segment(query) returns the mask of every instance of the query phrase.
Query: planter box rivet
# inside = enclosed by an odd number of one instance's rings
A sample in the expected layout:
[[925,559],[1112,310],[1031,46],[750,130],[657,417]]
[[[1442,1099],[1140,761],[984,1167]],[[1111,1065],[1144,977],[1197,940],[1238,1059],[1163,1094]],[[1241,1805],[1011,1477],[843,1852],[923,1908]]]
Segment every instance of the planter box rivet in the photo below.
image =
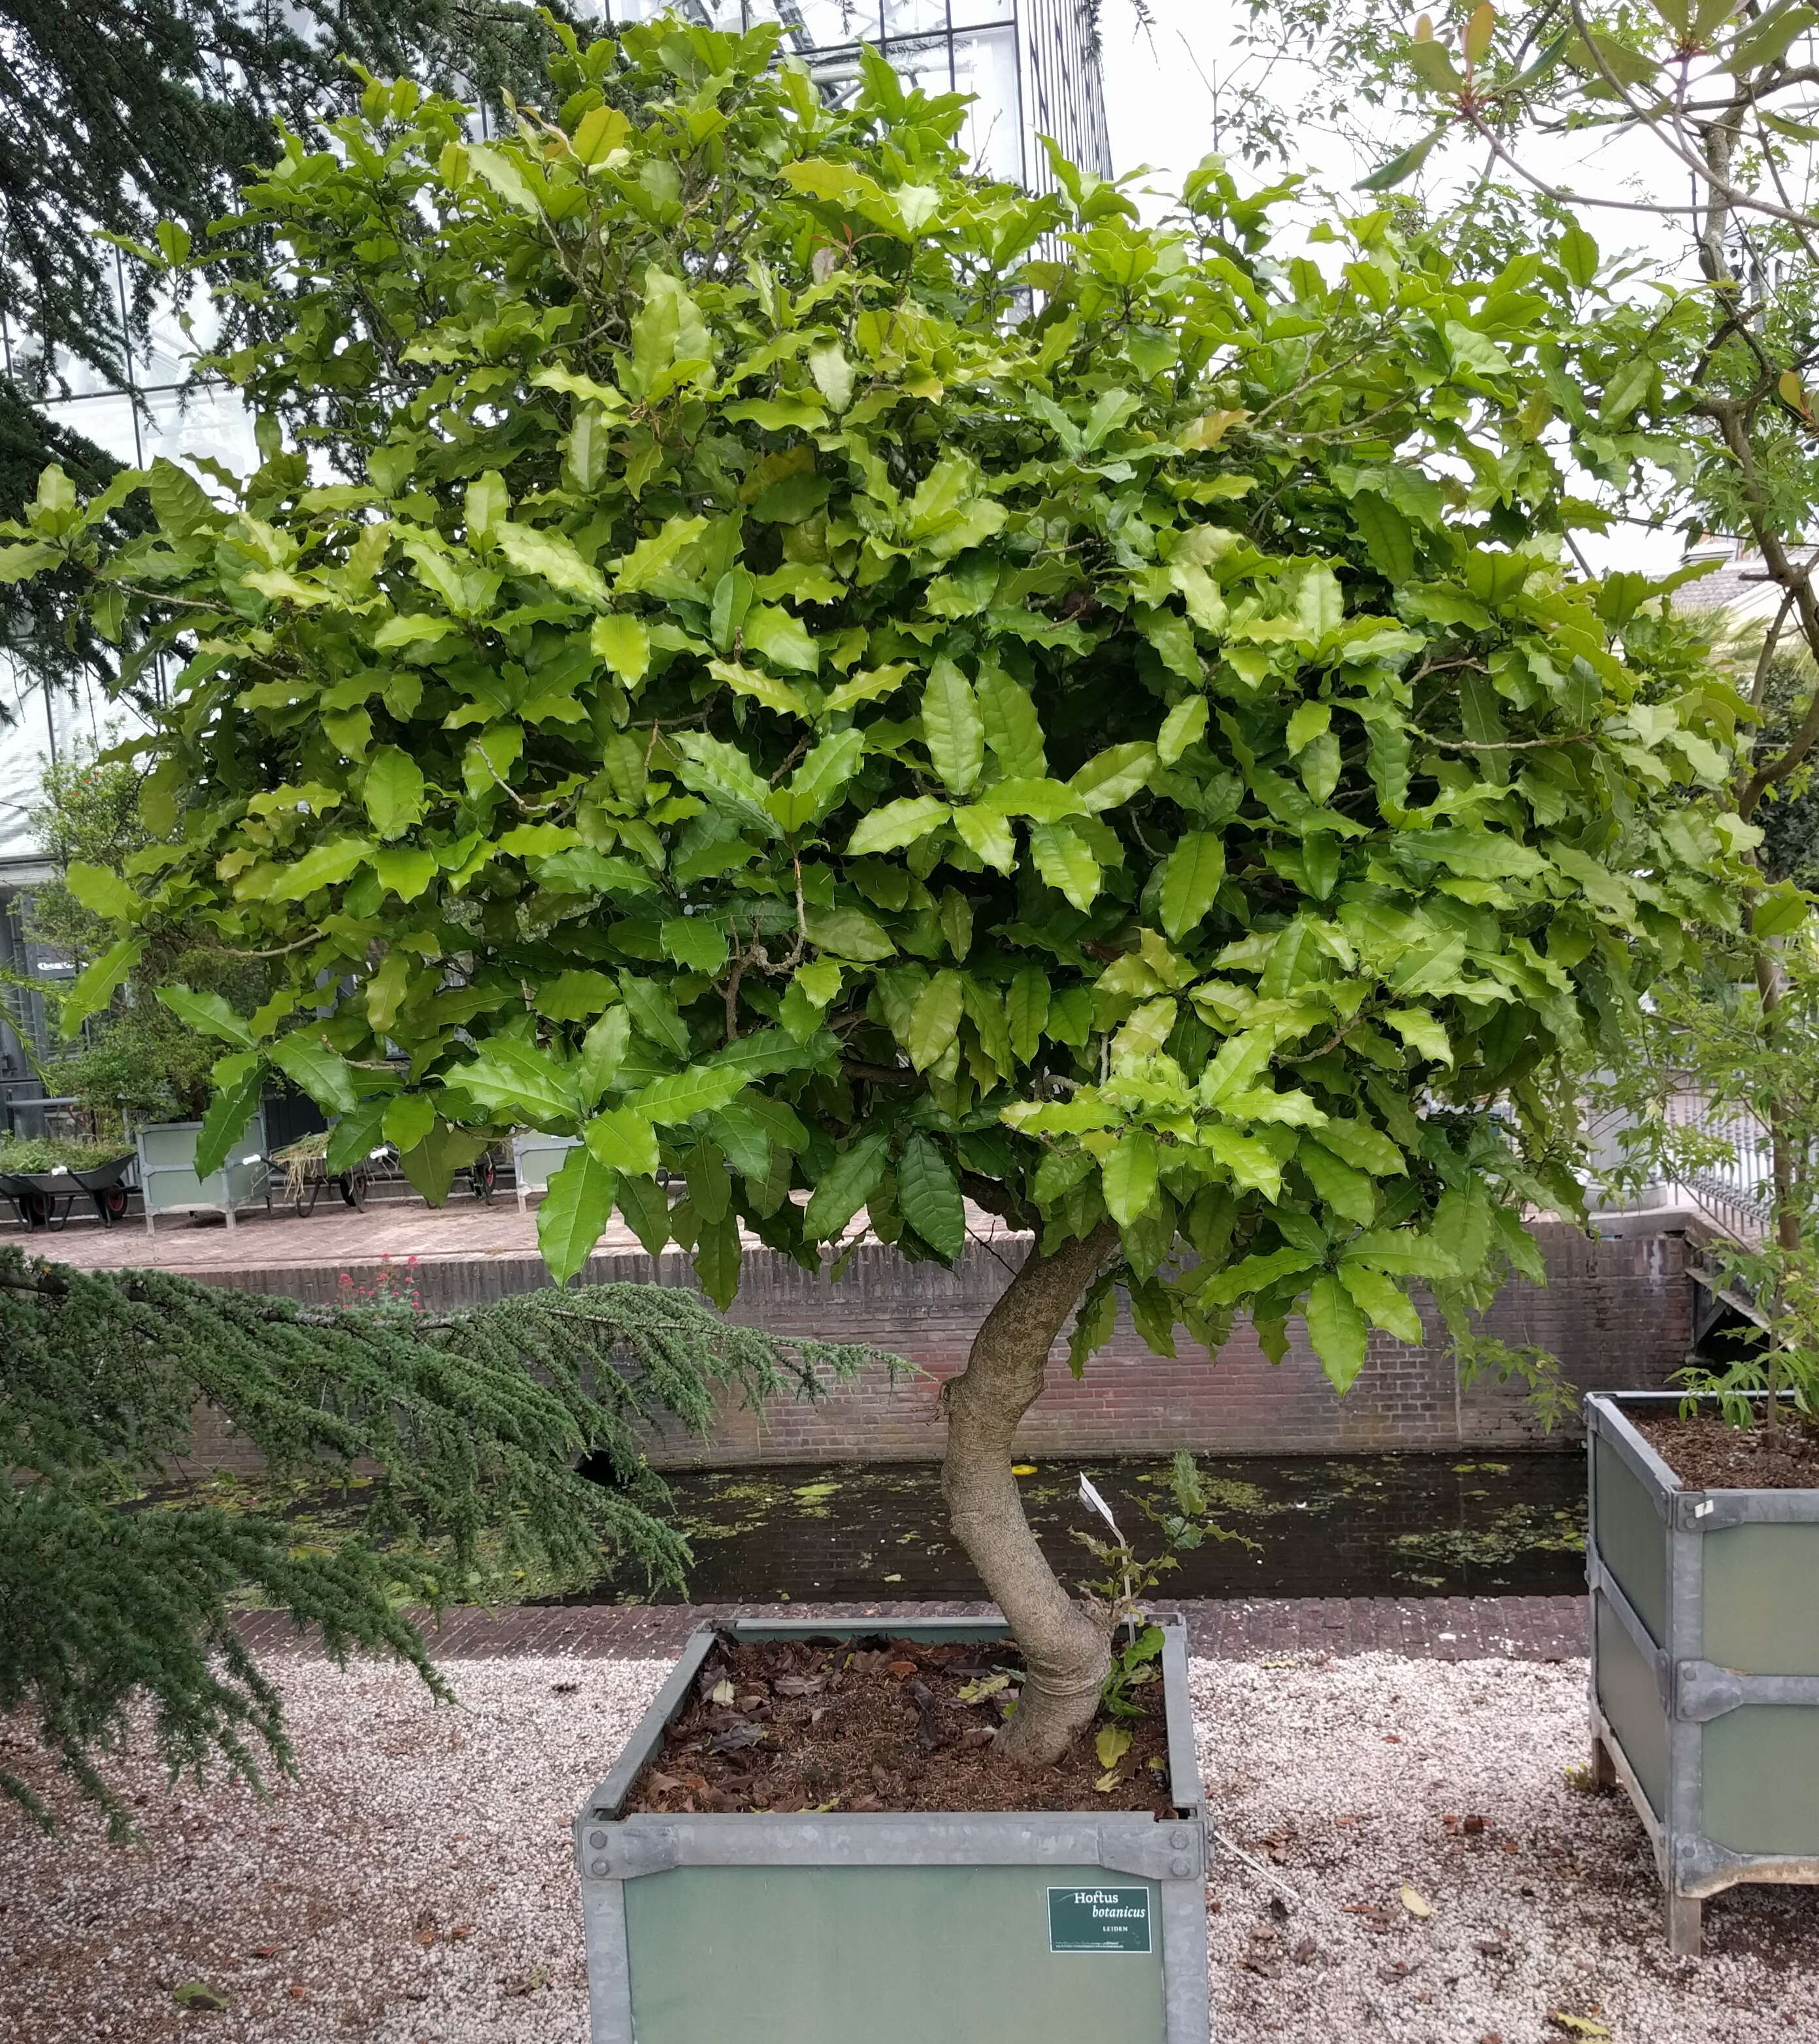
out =
[[1644,1824],[1665,1892],[1667,1942],[1676,1955],[1698,1955],[1704,1900],[1743,1882],[1819,1884],[1819,1608],[1810,1588],[1819,1565],[1819,1489],[1688,1489],[1652,1447],[1629,1416],[1676,1412],[1682,1394],[1661,1392],[1593,1397],[1587,1404],[1590,1519],[1587,1555],[1592,1661],[1590,1700],[1594,1777],[1602,1785],[1621,1785]]
[[1209,2029],[1205,1873],[1209,1835],[1193,1741],[1184,1624],[1168,1617],[1161,1658],[1171,1815],[1116,1811],[623,1814],[634,1784],[683,1708],[717,1641],[852,1640],[878,1637],[992,1646],[1011,1636],[1000,1619],[741,1620],[697,1631],[613,1770],[583,1803],[575,1824],[589,1976],[591,2044],[699,2044],[736,2035],[763,2044],[1205,2044]]

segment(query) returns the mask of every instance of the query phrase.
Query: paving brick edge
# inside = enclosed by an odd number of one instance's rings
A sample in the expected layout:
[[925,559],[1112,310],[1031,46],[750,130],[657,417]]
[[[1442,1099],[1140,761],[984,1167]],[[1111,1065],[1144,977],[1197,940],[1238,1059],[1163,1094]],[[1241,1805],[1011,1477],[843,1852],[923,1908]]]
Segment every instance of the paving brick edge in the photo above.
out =
[[[1179,1610],[1187,1619],[1192,1653],[1206,1658],[1256,1660],[1292,1656],[1348,1656],[1379,1650],[1419,1660],[1509,1659],[1556,1662],[1583,1658],[1587,1651],[1586,1607],[1580,1596],[1185,1600],[1161,1608]],[[773,1603],[760,1605],[523,1606],[496,1612],[463,1606],[436,1618],[418,1612],[433,1658],[441,1663],[507,1658],[666,1658],[674,1655],[698,1624],[732,1616],[873,1619],[884,1632],[899,1618],[986,1615],[991,1607],[975,1603],[887,1602],[832,1604]],[[247,1646],[260,1653],[320,1652],[319,1642],[281,1612],[244,1614],[238,1626]]]

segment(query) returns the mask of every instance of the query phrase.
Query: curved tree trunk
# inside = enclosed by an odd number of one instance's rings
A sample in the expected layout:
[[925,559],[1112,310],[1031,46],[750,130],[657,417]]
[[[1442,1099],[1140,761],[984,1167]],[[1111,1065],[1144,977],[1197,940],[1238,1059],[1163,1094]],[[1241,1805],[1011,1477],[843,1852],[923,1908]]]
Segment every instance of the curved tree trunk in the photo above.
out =
[[1069,1315],[1117,1245],[1117,1229],[1108,1221],[1083,1240],[1070,1241],[1045,1257],[1033,1245],[1025,1262],[985,1320],[971,1346],[967,1369],[946,1386],[942,1400],[949,1424],[943,1479],[952,1527],[1014,1633],[1029,1670],[1018,1707],[999,1737],[999,1750],[1013,1765],[1047,1765],[1064,1752],[1093,1717],[1110,1662],[1107,1632],[1064,1592],[1028,1525],[1011,1466],[1017,1426],[1041,1389],[1046,1358]]

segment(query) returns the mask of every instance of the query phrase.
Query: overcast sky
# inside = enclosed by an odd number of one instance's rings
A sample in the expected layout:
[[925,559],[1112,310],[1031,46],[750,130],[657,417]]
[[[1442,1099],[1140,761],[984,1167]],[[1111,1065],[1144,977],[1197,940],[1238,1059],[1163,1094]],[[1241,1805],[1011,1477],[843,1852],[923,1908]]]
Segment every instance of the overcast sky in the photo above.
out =
[[[1138,27],[1129,0],[1103,0],[1102,31],[1105,86],[1114,163],[1121,171],[1148,163],[1176,184],[1216,144],[1217,94],[1247,67],[1246,53],[1237,45],[1232,29],[1244,13],[1226,0],[1149,0],[1156,28],[1148,34]],[[1310,160],[1304,166],[1340,182],[1361,175],[1348,152],[1326,135],[1304,136]],[[1251,76],[1256,75],[1255,60],[1248,62]]]

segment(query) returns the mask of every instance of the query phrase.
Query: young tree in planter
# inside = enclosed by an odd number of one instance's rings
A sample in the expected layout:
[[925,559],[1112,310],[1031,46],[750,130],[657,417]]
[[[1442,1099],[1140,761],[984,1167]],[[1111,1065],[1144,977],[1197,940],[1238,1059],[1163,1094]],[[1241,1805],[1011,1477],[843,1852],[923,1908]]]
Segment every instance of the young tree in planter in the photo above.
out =
[[[1371,1327],[1421,1339],[1409,1281],[1432,1287],[1458,1326],[1512,1268],[1540,1275],[1519,1209],[1575,1205],[1566,1066],[1590,1058],[1698,916],[1722,918],[1735,824],[1686,791],[1721,779],[1738,705],[1640,582],[1601,590],[1562,565],[1575,508],[1535,433],[1539,260],[1474,280],[1375,213],[1325,225],[1304,256],[1272,250],[1271,213],[1209,161],[1166,227],[1144,230],[1120,190],[1058,163],[1059,194],[1037,198],[967,177],[953,143],[963,102],[910,93],[872,56],[850,107],[827,108],[765,30],[738,39],[667,23],[567,51],[513,140],[475,147],[458,106],[379,84],[319,148],[290,137],[247,216],[290,251],[289,328],[224,365],[264,416],[263,467],[237,483],[158,465],[144,482],[159,532],[122,550],[96,541],[98,509],[48,473],[10,563],[83,564],[121,633],[185,662],[146,762],[148,813],[182,843],[94,900],[125,932],[90,978],[95,999],[171,916],[282,959],[285,988],[252,1016],[172,989],[172,1006],[225,1045],[210,1142],[220,1151],[274,1065],[339,1114],[348,1155],[385,1133],[433,1194],[480,1141],[513,1121],[581,1135],[540,1216],[556,1274],[577,1270],[616,1206],[653,1252],[674,1239],[723,1304],[737,1285],[741,1226],[813,1268],[860,1224],[917,1258],[959,1254],[969,1199],[1036,1237],[945,1398],[952,1524],[1023,1646],[1030,1677],[1003,1746],[1021,1764],[1053,1756],[1094,1712],[1108,1644],[1039,1554],[1011,1476],[1011,1440],[1071,1315],[1076,1365],[1109,1335],[1119,1286],[1148,1340],[1220,1343],[1241,1310],[1279,1357],[1298,1312],[1335,1384],[1356,1377]],[[309,459],[313,432],[364,450],[364,483],[323,484]]]

